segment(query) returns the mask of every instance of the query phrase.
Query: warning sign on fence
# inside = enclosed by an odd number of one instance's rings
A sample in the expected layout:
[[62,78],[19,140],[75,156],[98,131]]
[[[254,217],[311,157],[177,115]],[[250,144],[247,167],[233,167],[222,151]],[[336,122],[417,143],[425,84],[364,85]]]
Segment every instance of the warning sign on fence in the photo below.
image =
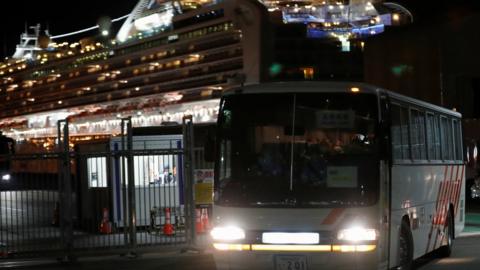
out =
[[213,204],[213,169],[199,169],[195,171],[195,200],[197,205]]

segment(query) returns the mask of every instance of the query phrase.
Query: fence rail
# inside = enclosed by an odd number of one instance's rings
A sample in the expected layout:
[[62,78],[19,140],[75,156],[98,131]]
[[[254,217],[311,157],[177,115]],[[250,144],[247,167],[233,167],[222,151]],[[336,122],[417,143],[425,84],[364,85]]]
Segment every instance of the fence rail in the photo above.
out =
[[134,253],[140,248],[152,246],[183,245],[194,243],[196,237],[194,229],[195,205],[193,198],[193,171],[195,167],[206,169],[212,168],[212,164],[203,162],[203,148],[193,148],[192,136],[192,125],[185,125],[184,129],[187,134],[136,138],[132,137],[130,119],[124,119],[123,136],[106,143],[94,151],[90,145],[77,147],[74,152],[69,148],[68,131],[68,122],[59,122],[59,148],[53,152],[27,154],[3,155],[0,159],[9,162],[11,178],[7,180],[0,180],[0,258],[40,256],[49,253],[69,257],[91,251],[100,250],[104,251],[127,250]]

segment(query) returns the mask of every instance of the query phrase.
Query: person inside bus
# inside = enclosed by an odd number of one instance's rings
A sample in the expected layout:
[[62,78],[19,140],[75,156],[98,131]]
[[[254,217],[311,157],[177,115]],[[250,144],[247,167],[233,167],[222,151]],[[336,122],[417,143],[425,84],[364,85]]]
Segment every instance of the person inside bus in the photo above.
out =
[[[312,133],[307,133],[304,148],[302,152],[300,160],[301,160],[302,168],[300,176],[300,179],[303,184],[314,186],[320,186],[326,184],[327,167],[327,163],[324,156],[326,152],[325,145]],[[329,145],[329,148],[336,146]]]
[[374,135],[372,134],[368,134],[356,133],[351,136],[350,143],[345,147],[345,151],[349,153],[363,153],[370,150],[374,143]]
[[259,169],[259,174],[267,176],[280,176],[285,173],[286,163],[282,154],[281,149],[280,151],[281,144],[263,144],[262,149],[259,156],[257,161]]
[[320,141],[318,138],[315,140],[319,141],[320,146],[321,144],[322,153],[325,153],[331,155],[340,154],[344,152],[344,146],[342,140],[338,137],[338,132],[334,131],[324,131],[323,133],[323,137]]

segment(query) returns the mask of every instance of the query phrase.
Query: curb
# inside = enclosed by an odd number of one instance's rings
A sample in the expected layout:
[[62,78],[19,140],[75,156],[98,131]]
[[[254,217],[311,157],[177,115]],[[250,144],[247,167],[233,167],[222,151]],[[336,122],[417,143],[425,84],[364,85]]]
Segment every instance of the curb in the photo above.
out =
[[457,238],[462,238],[476,236],[480,236],[480,231],[478,232],[461,232],[458,236]]
[[16,268],[21,267],[37,266],[46,265],[58,264],[58,261],[50,259],[39,259],[37,260],[20,260],[5,262],[1,262],[0,260],[0,269]]
[[[196,249],[192,248],[184,247],[176,247],[178,248],[166,249],[163,251],[151,251],[141,252],[134,257],[130,257],[124,254],[122,255],[115,254],[92,256],[81,256],[76,258],[76,262],[91,262],[109,260],[115,261],[119,261],[129,259],[135,259],[139,260],[145,259],[149,260],[152,259],[156,259],[178,257],[186,257],[200,255],[206,255],[210,254],[207,250],[207,248],[200,247]],[[10,269],[29,267],[35,266],[58,265],[63,263],[57,259],[48,258],[50,259],[15,259],[8,261],[4,261],[0,260],[0,269],[5,269],[12,268]]]

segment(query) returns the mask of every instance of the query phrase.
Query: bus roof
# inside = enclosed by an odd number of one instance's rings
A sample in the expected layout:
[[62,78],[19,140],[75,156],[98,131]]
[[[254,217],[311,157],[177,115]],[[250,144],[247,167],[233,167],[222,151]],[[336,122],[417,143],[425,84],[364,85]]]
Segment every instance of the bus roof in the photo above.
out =
[[390,97],[402,102],[413,104],[424,108],[461,118],[461,113],[423,101],[380,88],[369,84],[357,82],[339,82],[293,81],[288,82],[278,82],[254,84],[232,89],[225,92],[224,95],[239,94],[249,94],[272,93],[288,93],[295,92],[312,93],[316,92],[337,93],[350,93],[357,90],[360,93],[368,93],[377,95],[380,93],[385,93]]

